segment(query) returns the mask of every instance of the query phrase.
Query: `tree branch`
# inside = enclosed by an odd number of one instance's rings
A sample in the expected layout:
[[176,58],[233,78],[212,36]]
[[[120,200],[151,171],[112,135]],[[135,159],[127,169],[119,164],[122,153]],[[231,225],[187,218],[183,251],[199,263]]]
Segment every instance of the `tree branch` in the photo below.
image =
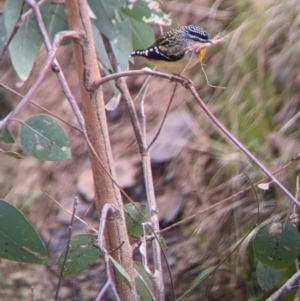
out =
[[139,70],[127,71],[107,76],[98,81],[93,83],[91,87],[97,87],[111,80],[114,80],[120,77],[132,76],[143,75],[147,75],[164,78],[170,81],[178,82],[179,83],[189,90],[205,113],[227,138],[237,146],[252,162],[256,164],[261,171],[286,195],[289,199],[299,207],[300,207],[300,202],[286,189],[284,185],[279,182],[272,174],[252,153],[230,133],[219,121],[211,112],[199,96],[195,89],[193,83],[188,79],[181,76],[168,74],[156,71],[147,68],[143,68],[145,69]]
[[[159,220],[158,211],[155,198],[154,187],[151,166],[150,156],[143,133],[138,118],[128,87],[124,78],[122,77],[116,79],[116,86],[121,93],[125,101],[129,115],[139,147],[142,163],[145,187],[147,197],[147,201],[150,214],[152,228],[155,234],[159,232]],[[164,292],[163,271],[160,245],[158,239],[154,239],[152,243],[154,263],[155,277],[154,281],[156,290],[155,293],[157,301],[164,300]],[[109,55],[112,67],[116,73],[120,68],[108,40],[104,37],[105,46]]]
[[[133,267],[132,250],[127,233],[123,205],[120,191],[118,187],[112,179],[116,179],[116,174],[110,144],[102,89],[90,89],[91,84],[101,78],[97,58],[94,42],[91,23],[86,0],[65,0],[68,23],[70,28],[79,32],[83,35],[82,41],[73,41],[74,53],[77,73],[79,78],[79,84],[87,137],[93,149],[89,148],[89,156],[93,174],[95,189],[95,203],[98,214],[100,215],[104,206],[108,206],[116,208],[120,214],[112,216],[107,220],[103,239],[106,249],[110,252],[112,257],[124,268],[132,280],[129,287],[122,277],[115,269],[107,271],[111,280],[111,284],[123,301],[134,301],[137,297],[135,286],[135,276]],[[103,170],[103,166],[107,173]],[[101,163],[98,162],[98,157]]]
[[265,301],[275,301],[280,300],[281,297],[292,289],[300,280],[300,271],[298,271],[278,290]]
[[45,63],[37,78],[31,87],[23,98],[11,112],[2,120],[0,120],[0,130],[6,127],[10,119],[14,117],[26,106],[29,101],[37,91],[52,65],[54,59],[58,48],[61,42],[65,38],[80,38],[79,33],[74,31],[65,31],[58,33],[55,37],[54,41],[50,50],[49,50],[47,58]]

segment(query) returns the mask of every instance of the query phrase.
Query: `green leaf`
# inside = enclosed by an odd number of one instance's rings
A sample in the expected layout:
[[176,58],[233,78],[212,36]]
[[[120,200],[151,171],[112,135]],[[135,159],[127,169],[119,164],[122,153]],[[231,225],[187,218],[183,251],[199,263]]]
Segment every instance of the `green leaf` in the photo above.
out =
[[140,49],[144,49],[148,47],[152,44],[153,44],[155,38],[153,32],[151,28],[148,24],[143,23],[130,18],[129,19],[130,24],[131,28],[132,44],[134,50]]
[[6,37],[6,32],[4,20],[4,15],[0,15],[0,54],[2,51],[7,38]]
[[256,277],[259,285],[263,291],[267,292],[275,288],[278,284],[281,276],[281,272],[278,270],[273,269],[265,265],[261,262],[259,261],[256,267]]
[[[69,253],[66,261],[66,265],[64,271],[64,275],[71,275],[76,274],[86,269],[98,259],[100,254],[98,249],[93,245],[96,239],[96,235],[86,234],[83,234],[75,236],[71,239]],[[60,269],[62,267],[63,261],[65,256],[66,248],[65,248],[60,255],[57,263]]]
[[[139,211],[140,211],[141,211],[143,215],[147,218],[149,217],[148,209],[146,205],[139,203],[130,203],[125,205],[124,209],[125,211],[125,215],[126,223],[128,234],[130,237],[137,238],[143,235],[143,228],[141,224],[142,223],[146,222],[146,221]],[[137,207],[139,210],[138,212]]]
[[23,159],[24,157],[16,152],[10,151],[5,151],[4,153],[8,156],[12,157],[16,159]]
[[23,150],[30,155],[37,158],[41,160],[54,161],[60,161],[69,159],[71,157],[70,144],[68,137],[62,127],[51,117],[47,115],[42,114],[31,117],[24,122],[23,121],[20,129],[19,134],[20,143]]
[[98,58],[102,66],[102,69],[106,71],[108,74],[108,72],[112,73],[112,67],[108,56],[104,45],[102,37],[98,29],[95,25],[96,24],[92,24],[93,35],[95,43],[95,46]]
[[[99,32],[99,31],[93,23],[92,25],[93,33],[98,59],[100,61],[101,67],[105,74],[110,74],[113,72],[111,64],[104,45],[102,37]],[[114,110],[117,106],[119,102],[120,97],[120,93],[118,89],[116,87],[115,82],[113,79],[112,81],[108,81],[113,91],[114,95],[111,100],[110,100],[106,103],[105,108],[108,110]],[[128,58],[126,58],[126,67],[128,63]]]
[[121,0],[110,1],[102,0],[89,0],[88,3],[94,14],[95,14],[96,18],[93,22],[96,26],[100,32],[101,32],[110,40],[114,40],[117,36],[116,24],[120,21],[118,18],[117,13],[118,9],[125,6],[125,1]]
[[300,252],[300,237],[299,233],[295,227],[289,222],[283,221],[285,222],[279,222],[273,223],[264,228],[257,233],[254,239],[252,244],[254,253],[257,259],[269,267],[276,269],[284,269],[291,265],[298,256]]
[[148,275],[142,263],[138,262],[135,262],[134,265],[135,269],[138,274],[138,276],[136,276],[136,285],[138,294],[140,298],[139,300],[146,301],[152,301],[152,295],[155,295],[154,284],[150,277]]
[[116,31],[116,36],[114,39],[110,39],[110,43],[113,51],[120,66],[121,70],[127,70],[128,68],[128,64],[129,56],[132,51],[131,41],[131,37],[130,24],[128,20],[125,20],[115,25]]
[[[48,33],[50,37],[51,41],[53,41],[55,34],[56,34],[61,31],[67,30],[69,29],[66,16],[65,13],[65,6],[61,3],[57,3],[59,4],[51,4],[50,8],[50,12],[49,14],[51,17],[48,28]],[[62,45],[66,45],[70,43],[72,39],[66,39],[60,44]]]
[[89,4],[92,10],[96,17],[93,22],[99,31],[110,41],[113,51],[120,66],[121,70],[127,70],[128,64],[129,55],[132,51],[131,42],[131,37],[130,24],[128,20],[121,20],[119,12],[120,8],[125,6],[125,1],[120,0],[118,1],[108,1],[90,0]]
[[131,18],[136,20],[140,22],[147,23],[156,24],[164,26],[169,26],[172,24],[172,20],[169,14],[166,14],[162,11],[160,2],[155,0],[151,1],[151,6],[149,1],[141,0],[134,1],[126,0],[126,8],[122,8],[122,12]]
[[[46,0],[43,4],[39,6],[43,21],[46,28],[48,28],[50,22],[52,17],[52,13],[50,13],[51,8],[52,4],[50,0]],[[35,2],[39,2],[42,0],[38,0]]]
[[0,131],[0,141],[2,141],[6,143],[14,143],[15,141],[13,137],[8,129],[9,128],[5,128],[1,130]]
[[0,257],[20,262],[39,264],[48,264],[48,259],[45,247],[38,234],[32,226],[18,209],[3,200],[0,200]]
[[172,22],[170,15],[166,14],[162,11],[160,3],[157,1],[151,1],[151,6],[148,1],[141,0],[133,1],[126,1],[126,8],[120,8],[120,14],[123,19],[127,19],[129,21],[131,29],[131,34],[133,49],[143,49],[151,45],[154,41],[154,36],[150,24],[154,24],[165,25],[169,26]]
[[131,286],[131,279],[129,275],[125,270],[112,256],[108,255],[107,256],[110,260],[114,266],[115,268],[118,272],[124,279],[126,283],[130,288]]
[[[33,67],[38,52],[41,44],[42,38],[36,22],[34,18],[30,17],[24,21],[11,42],[9,46],[9,51],[11,58],[13,66],[21,81],[25,81],[28,77]],[[4,13],[5,23],[7,35],[10,35],[12,31],[15,26],[21,10],[23,0],[15,0],[13,1],[6,1],[5,4]]]

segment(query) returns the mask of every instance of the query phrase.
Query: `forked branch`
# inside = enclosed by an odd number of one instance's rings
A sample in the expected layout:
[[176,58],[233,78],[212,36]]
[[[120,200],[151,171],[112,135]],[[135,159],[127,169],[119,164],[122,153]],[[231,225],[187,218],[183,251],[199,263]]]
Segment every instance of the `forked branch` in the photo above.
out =
[[287,189],[252,153],[240,142],[231,134],[213,114],[206,105],[200,97],[197,92],[192,82],[188,79],[181,76],[173,75],[168,74],[152,70],[148,68],[143,68],[145,69],[139,70],[127,71],[121,72],[105,77],[98,81],[93,83],[91,87],[95,88],[111,80],[115,80],[120,77],[144,75],[159,77],[167,79],[171,82],[173,81],[179,83],[189,90],[204,112],[221,132],[234,144],[268,177],[293,203],[300,207],[300,203]]

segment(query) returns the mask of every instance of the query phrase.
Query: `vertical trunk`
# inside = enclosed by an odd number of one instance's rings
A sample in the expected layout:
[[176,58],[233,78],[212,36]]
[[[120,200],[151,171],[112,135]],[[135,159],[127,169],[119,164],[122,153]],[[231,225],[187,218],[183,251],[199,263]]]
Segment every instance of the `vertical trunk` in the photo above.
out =
[[132,252],[127,233],[123,208],[120,191],[109,176],[107,174],[104,169],[115,179],[115,172],[108,133],[103,97],[102,88],[94,90],[88,89],[93,82],[100,79],[100,75],[94,43],[90,19],[88,13],[86,0],[65,0],[69,29],[79,31],[82,35],[82,40],[73,42],[76,65],[80,83],[81,97],[83,108],[83,114],[85,121],[87,135],[91,144],[102,164],[100,164],[93,151],[89,150],[89,155],[92,168],[95,186],[96,208],[100,216],[103,205],[108,204],[118,209],[120,214],[116,215],[110,215],[107,220],[103,239],[107,252],[114,251],[109,254],[125,269],[132,279],[131,289],[125,282],[121,275],[114,269],[112,269],[113,279],[115,287],[121,299],[131,301],[136,299]]

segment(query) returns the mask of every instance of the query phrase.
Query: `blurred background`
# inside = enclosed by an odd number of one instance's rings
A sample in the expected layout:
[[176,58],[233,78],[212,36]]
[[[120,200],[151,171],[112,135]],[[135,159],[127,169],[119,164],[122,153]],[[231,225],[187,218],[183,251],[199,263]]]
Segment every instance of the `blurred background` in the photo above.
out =
[[[209,48],[203,65],[208,80],[199,64],[185,74],[193,81],[200,96],[217,118],[272,172],[288,163],[299,150],[300,62],[300,6],[297,0],[240,1],[236,0],[213,1],[207,0],[195,0],[188,3],[181,1],[161,1],[162,9],[174,17],[174,26],[193,24],[203,27],[211,39],[219,33],[226,37],[222,43]],[[220,263],[234,248],[256,222],[259,202],[260,223],[265,224],[285,218],[291,203],[273,184],[267,191],[257,189],[242,193],[209,210],[209,207],[243,190],[265,176],[210,122],[191,96],[183,87],[178,87],[160,136],[151,149],[152,163],[156,195],[160,213],[162,228],[188,217],[199,210],[204,211],[193,219],[164,233],[167,246],[166,254],[175,285],[176,295],[180,296],[199,273]],[[43,162],[25,155],[21,161],[1,154],[0,171],[0,197],[17,206],[35,226],[45,243],[51,260],[51,267],[21,264],[4,260],[0,260],[0,300],[29,300],[33,286],[35,300],[48,300],[52,298],[57,282],[57,271],[54,265],[58,255],[66,243],[70,216],[50,200],[42,191],[46,191],[68,209],[72,209],[74,196],[78,195],[81,199],[76,213],[97,228],[98,218],[93,205],[93,184],[85,141],[78,131],[63,125],[71,139],[72,159],[61,163],[53,162]],[[186,300],[266,300],[255,279],[255,264],[249,238],[229,258],[220,269],[212,274],[188,296]],[[140,157],[126,108],[122,101],[116,110],[107,112],[111,140],[119,183],[134,201],[145,201],[145,195]],[[61,292],[61,300],[94,300],[106,279],[104,263],[100,260],[89,269],[76,276],[65,278]],[[150,78],[143,98],[146,117],[147,137],[149,144],[161,122],[175,84],[156,78]],[[76,124],[75,118],[53,74],[49,74],[33,100],[71,123]],[[21,86],[15,85],[18,81],[7,56],[0,69],[0,82],[24,94],[33,83],[45,59],[45,52],[41,51],[29,80]],[[78,85],[71,45],[60,47],[58,58],[75,97],[79,99]],[[0,91],[0,118],[4,117],[21,98],[1,86]],[[296,190],[297,162],[276,176],[294,195]],[[140,115],[141,97],[138,93],[145,81],[145,77],[129,77],[127,82],[133,97],[137,96],[135,104]],[[17,117],[22,120],[42,111],[30,104]],[[74,233],[85,233],[90,230],[77,221],[74,226]],[[167,293],[166,300],[171,300],[171,285],[166,273],[165,278]],[[138,69],[144,66],[143,60],[135,60],[129,69]],[[106,100],[111,99],[112,93],[108,85],[103,88]],[[282,284],[295,272],[291,269],[286,271],[282,277]],[[12,122],[9,129],[16,135],[20,123]],[[161,30],[158,26],[153,26],[154,35],[158,38]],[[16,142],[12,150],[22,154],[20,147]],[[293,292],[283,300],[292,300]],[[8,146],[0,143],[0,148],[5,150]],[[108,293],[105,300],[112,300]]]

